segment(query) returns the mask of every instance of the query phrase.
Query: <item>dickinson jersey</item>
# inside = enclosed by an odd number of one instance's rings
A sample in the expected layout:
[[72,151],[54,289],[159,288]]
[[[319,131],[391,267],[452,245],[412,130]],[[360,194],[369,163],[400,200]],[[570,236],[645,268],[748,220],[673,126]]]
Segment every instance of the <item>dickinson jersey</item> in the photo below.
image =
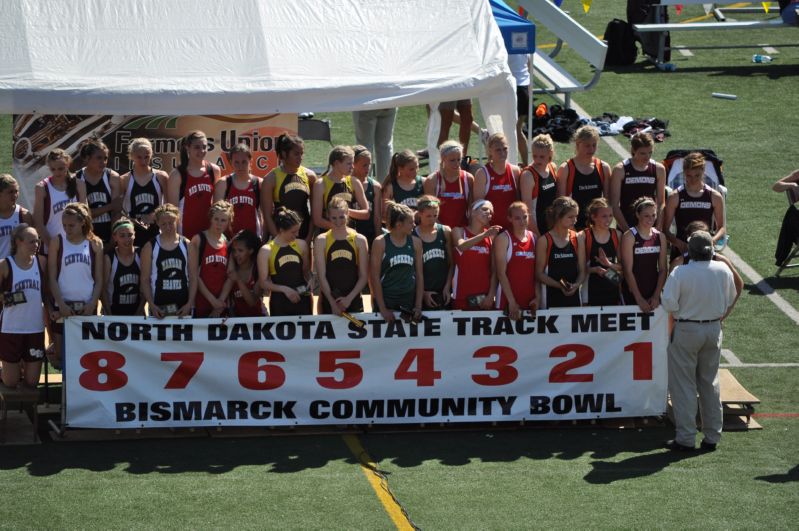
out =
[[307,237],[310,223],[310,212],[308,203],[310,196],[310,186],[306,168],[302,166],[299,167],[296,173],[289,174],[282,169],[279,165],[274,171],[276,180],[273,195],[275,210],[282,206],[294,211],[298,214],[302,220],[299,233],[299,238],[304,239]]
[[[331,231],[325,232],[325,246],[326,278],[334,298],[345,297],[353,290],[358,280],[359,253],[356,243],[357,232],[349,229],[346,238],[340,240],[335,238]],[[363,311],[363,302],[359,293],[346,310],[351,313]],[[323,313],[331,313],[331,307],[326,297],[321,296]]]
[[209,225],[208,212],[213,201],[213,191],[214,181],[213,166],[207,162],[203,160],[203,173],[198,177],[192,176],[187,170],[180,173],[182,181],[180,191],[179,207],[181,212],[179,232],[189,240],[201,231],[206,230]]
[[494,171],[490,164],[484,167],[487,179],[486,180],[485,199],[491,202],[494,208],[491,225],[499,225],[508,230],[512,229],[511,222],[507,219],[508,208],[513,202],[518,200],[518,195],[517,184],[510,164],[506,163],[503,174],[499,174]]
[[602,172],[602,163],[601,159],[593,158],[594,168],[592,172],[588,174],[584,174],[579,171],[576,166],[572,158],[567,162],[568,170],[567,195],[569,195],[577,202],[579,207],[578,218],[575,227],[579,229],[585,228],[585,213],[588,205],[592,200],[603,196],[604,192],[603,184],[604,182],[604,176]]
[[[69,196],[66,191],[59,190],[52,185],[51,181],[52,177],[48,177],[44,180],[45,184],[45,199],[44,210],[45,228],[51,239],[60,234],[64,236],[63,226],[61,221],[64,209],[68,204],[77,200],[77,196]],[[47,247],[45,243],[44,250],[46,255]]]
[[646,196],[657,200],[656,171],[656,163],[651,159],[643,171],[637,169],[632,165],[632,160],[628,158],[624,161],[623,166],[624,175],[621,182],[620,199],[620,207],[624,215],[628,227],[634,227],[638,223],[632,205],[638,198]]
[[364,185],[364,191],[369,211],[369,218],[366,220],[355,220],[355,228],[358,233],[364,235],[370,246],[376,234],[374,222],[375,208],[374,202],[375,194],[375,190],[374,186],[377,181],[371,177],[368,177]]
[[175,248],[171,250],[166,250],[161,247],[160,234],[152,241],[152,264],[150,281],[155,305],[160,307],[168,305],[176,305],[178,309],[188,303],[189,295],[188,270],[188,253],[187,242],[185,238],[180,238]]
[[59,235],[61,245],[59,249],[58,272],[57,276],[59,289],[65,302],[87,302],[91,299],[94,286],[93,270],[94,266],[94,257],[90,242],[87,238],[77,244],[73,244],[65,237]]
[[[248,305],[240,289],[237,284],[231,295],[233,316],[238,317],[256,317],[266,315],[266,309],[261,298],[257,297],[255,305]],[[257,268],[253,266],[251,270],[250,277],[246,284],[247,289],[252,291],[258,281]]]
[[259,182],[257,177],[251,176],[246,189],[239,189],[235,184],[235,175],[227,176],[225,198],[234,208],[233,221],[231,225],[231,235],[235,235],[241,230],[249,230],[262,239],[263,233],[259,214],[260,200]]
[[[223,234],[219,248],[215,248],[207,241],[207,237],[204,232],[200,234],[200,251],[198,276],[208,290],[217,297],[220,294],[227,278],[227,263],[228,251],[227,240]],[[206,317],[214,309],[202,293],[198,289],[195,302],[195,317]]]
[[390,234],[384,235],[385,249],[381,263],[380,280],[383,292],[384,303],[388,309],[399,310],[402,305],[409,309],[413,308],[415,303],[416,283],[415,256],[412,236],[407,236],[405,242],[398,246],[393,243]]
[[111,270],[107,285],[107,289],[112,315],[135,315],[141,301],[140,288],[140,276],[141,266],[138,248],[134,248],[131,264],[126,265],[120,261],[116,248],[111,255]]
[[[632,271],[640,293],[644,299],[648,299],[654,295],[657,284],[659,272],[658,268],[659,264],[659,254],[661,249],[660,242],[660,232],[653,228],[649,239],[644,239],[634,226],[631,231],[635,238],[633,252],[633,262]],[[635,304],[635,299],[625,284],[624,296],[625,302],[629,304]]]
[[[576,233],[569,231],[569,236],[564,247],[558,247],[549,232],[545,236],[548,243],[547,248],[548,252],[547,265],[544,271],[547,275],[556,281],[563,280],[570,283],[575,283],[579,274],[578,254],[576,244]],[[545,286],[547,308],[580,306],[580,296],[578,292],[568,297],[564,295],[561,289]]]
[[[88,205],[90,209],[94,209],[107,206],[112,201],[109,179],[109,170],[105,169],[101,177],[96,184],[92,184],[85,175],[85,168],[83,168],[76,173],[76,177],[84,182],[86,187],[86,196]],[[106,243],[110,242],[111,236],[111,212],[105,212],[92,218],[92,225],[94,234],[98,236],[102,241]]]
[[[274,238],[267,244],[270,250],[269,271],[271,280],[274,284],[286,286],[295,289],[306,284],[302,261],[302,252],[296,240],[281,247]],[[270,294],[269,301],[270,306],[269,311],[272,316],[299,315],[310,315],[312,311],[312,297],[305,295],[301,296],[299,303],[292,303],[285,294],[274,291]]]
[[23,209],[17,204],[11,215],[7,218],[0,218],[0,260],[10,255],[10,250],[11,234],[14,228],[22,222],[22,217]]
[[447,252],[446,238],[442,224],[435,224],[436,233],[434,240],[430,242],[423,241],[419,233],[419,227],[415,227],[415,234],[420,240],[422,244],[422,250],[424,290],[441,294],[446,283],[449,266]]
[[465,171],[460,170],[458,178],[452,182],[447,182],[439,170],[434,174],[436,185],[435,195],[439,198],[440,202],[438,221],[442,224],[451,227],[458,227],[467,225],[466,211],[469,192],[469,186]]
[[38,257],[34,257],[32,265],[27,269],[20,268],[16,263],[13,256],[5,258],[8,264],[9,273],[4,290],[7,286],[10,292],[23,292],[26,302],[10,306],[4,306],[0,315],[0,333],[26,334],[39,333],[44,332],[44,323],[42,305],[42,286],[43,274],[40,268]]
[[[507,264],[506,273],[516,303],[523,309],[528,307],[536,295],[535,276],[535,250],[536,240],[532,231],[526,230],[524,242],[517,238],[512,231],[507,232],[510,238],[510,243],[508,247],[505,259]],[[499,309],[506,309],[508,305],[507,297],[499,283],[495,306]]]
[[393,200],[396,203],[405,205],[415,210],[417,209],[418,198],[424,195],[423,185],[423,181],[422,177],[417,175],[412,190],[404,190],[397,181],[392,184]]
[[546,233],[550,228],[547,222],[546,210],[554,201],[557,196],[557,179],[556,181],[557,170],[554,164],[550,162],[547,167],[547,171],[543,175],[538,173],[536,169],[531,165],[527,168],[533,176],[534,181],[533,185],[532,198],[536,200],[536,220],[540,235]]
[[[492,241],[487,235],[484,239],[469,248],[461,251],[456,248],[454,252],[455,268],[453,282],[453,308],[465,310],[469,308],[468,298],[487,294],[490,288],[491,266],[491,251]],[[464,226],[464,239],[472,239],[475,235]]]
[[[587,296],[587,304],[591,306],[608,306],[621,304],[621,294],[618,284],[614,284],[603,276],[592,273],[587,276]],[[586,254],[589,267],[604,267],[598,260],[599,249],[602,249],[610,262],[619,263],[618,255],[619,241],[618,234],[615,229],[611,228],[607,243],[601,243],[597,241],[592,228],[585,228]]]
[[713,217],[714,213],[713,209],[711,188],[705,184],[699,196],[695,197],[689,195],[683,184],[677,189],[678,197],[678,203],[674,217],[677,229],[677,238],[687,242],[686,226],[694,221],[704,221],[709,227],[713,227]]

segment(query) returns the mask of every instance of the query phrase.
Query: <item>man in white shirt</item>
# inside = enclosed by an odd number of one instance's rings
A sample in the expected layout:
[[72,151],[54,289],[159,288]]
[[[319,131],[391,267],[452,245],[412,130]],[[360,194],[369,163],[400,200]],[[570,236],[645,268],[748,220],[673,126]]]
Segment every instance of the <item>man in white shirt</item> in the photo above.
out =
[[695,449],[697,398],[698,391],[703,436],[701,450],[714,451],[721,437],[722,425],[722,408],[720,398],[718,375],[722,337],[721,322],[731,308],[736,298],[736,292],[732,273],[725,264],[713,260],[713,243],[711,235],[704,231],[697,231],[688,240],[689,263],[677,267],[669,276],[664,287],[661,302],[665,310],[673,314],[675,324],[668,350],[669,361],[668,368],[669,375],[668,386],[671,397],[676,429],[675,439],[667,442],[668,449],[679,451],[691,451]]

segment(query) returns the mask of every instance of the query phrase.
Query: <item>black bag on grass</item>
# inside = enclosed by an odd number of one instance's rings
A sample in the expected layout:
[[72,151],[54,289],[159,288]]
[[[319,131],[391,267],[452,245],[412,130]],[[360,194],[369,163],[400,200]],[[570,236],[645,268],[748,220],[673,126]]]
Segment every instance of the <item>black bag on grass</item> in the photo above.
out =
[[626,66],[634,64],[637,57],[638,50],[635,41],[635,36],[631,25],[626,21],[619,19],[614,19],[608,23],[605,31],[604,38],[607,43],[607,50],[605,62],[605,66]]

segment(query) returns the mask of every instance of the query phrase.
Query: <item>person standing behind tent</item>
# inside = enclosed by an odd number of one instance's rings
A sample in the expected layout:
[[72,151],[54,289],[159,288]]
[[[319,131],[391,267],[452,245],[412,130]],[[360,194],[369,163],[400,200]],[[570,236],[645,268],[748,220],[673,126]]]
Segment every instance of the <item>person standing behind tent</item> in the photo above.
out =
[[472,104],[471,99],[463,99],[454,101],[441,102],[438,107],[441,119],[439,135],[436,145],[441,146],[449,137],[451,127],[455,118],[456,108],[459,115],[459,133],[458,138],[459,142],[463,148],[463,154],[465,158],[468,153],[468,148],[471,135],[471,126],[473,121]]
[[493,243],[494,265],[499,285],[497,292],[496,308],[505,311],[511,320],[520,320],[524,310],[536,311],[538,305],[537,301],[535,272],[536,268],[536,238],[532,231],[528,230],[528,208],[522,201],[516,201],[509,206],[508,213],[513,228],[509,231],[504,231],[496,236]]
[[471,205],[469,213],[469,225],[452,228],[455,268],[453,276],[453,290],[452,303],[453,309],[464,310],[488,310],[493,309],[497,282],[496,272],[493,266],[492,251],[493,240],[502,230],[502,226],[490,224],[494,216],[494,207],[490,201],[480,198]]
[[440,159],[440,168],[425,179],[424,186],[425,194],[438,198],[439,204],[438,222],[451,228],[467,225],[467,209],[472,199],[472,191],[474,187],[474,178],[471,173],[461,169],[461,160],[463,156],[462,146],[457,141],[449,140],[440,145],[439,149]]
[[135,138],[129,143],[128,152],[128,158],[133,164],[131,171],[121,176],[121,187],[124,193],[123,209],[133,221],[135,230],[135,237],[134,246],[141,247],[158,235],[159,230],[155,220],[155,209],[164,203],[164,195],[167,189],[168,176],[166,172],[154,169],[152,165],[153,149],[149,140],[145,138]]
[[111,224],[119,217],[123,199],[119,174],[107,167],[109,149],[100,139],[93,139],[84,143],[80,149],[80,158],[84,165],[76,174],[76,178],[84,182],[86,190],[87,200],[93,218],[92,222],[94,234],[101,239],[107,247],[111,241]]
[[[714,243],[720,240],[726,233],[723,196],[704,183],[705,159],[701,153],[691,152],[683,160],[683,170],[686,182],[668,197],[664,213],[663,225],[666,237],[672,246],[672,259],[687,251],[687,239],[686,228],[691,221],[702,221],[711,227],[715,227],[716,231],[713,237]],[[673,220],[676,225],[676,235],[671,233],[670,227]]]
[[263,234],[263,221],[260,206],[262,179],[250,173],[252,153],[247,144],[241,143],[233,147],[228,154],[228,159],[233,167],[234,172],[216,183],[214,190],[214,201],[226,200],[233,206],[233,216],[231,225],[226,235],[230,237],[243,230],[248,230],[262,238]]
[[189,247],[189,257],[190,299],[195,301],[194,318],[221,317],[227,310],[227,299],[231,285],[226,286],[228,263],[228,240],[225,235],[233,220],[234,207],[224,199],[213,203],[207,214],[209,221],[209,228],[197,234],[191,239]]
[[[417,206],[418,198],[424,194],[423,179],[418,174],[419,164],[417,156],[408,149],[393,154],[391,161],[389,172],[382,184],[384,211],[385,213],[389,202],[405,205],[415,211]],[[383,218],[388,219],[387,212]]]
[[511,204],[519,199],[518,181],[521,172],[518,166],[512,165],[507,161],[509,149],[507,139],[503,133],[495,133],[488,138],[488,147],[489,163],[475,172],[474,200],[486,199],[491,202],[494,208],[492,224],[501,226],[506,230],[511,230],[512,226],[508,218],[508,209]]
[[261,194],[261,206],[265,223],[271,237],[277,237],[279,229],[275,224],[275,219],[277,211],[280,207],[284,207],[297,213],[300,218],[300,226],[298,237],[309,243],[313,234],[313,227],[309,205],[312,190],[317,178],[315,173],[302,165],[304,153],[304,141],[300,137],[284,133],[277,138],[275,147],[278,157],[279,165],[264,178]]
[[600,136],[598,131],[595,127],[586,125],[579,128],[574,134],[575,150],[575,156],[560,166],[557,177],[558,185],[558,196],[567,196],[573,198],[579,206],[579,214],[574,228],[583,229],[586,223],[585,212],[588,204],[596,197],[609,197],[611,168],[607,163],[595,157]]
[[128,219],[123,217],[113,223],[112,228],[112,240],[113,246],[104,253],[104,288],[102,292],[102,307],[104,315],[144,315],[144,299],[141,294],[141,266],[139,248],[134,246],[135,231],[133,223]]
[[623,297],[626,304],[637,304],[643,312],[654,311],[660,304],[660,294],[668,272],[666,261],[666,241],[664,235],[655,228],[657,216],[657,205],[651,197],[641,197],[633,204],[638,223],[623,235],[622,242],[622,264],[624,268],[624,280]]
[[529,54],[508,54],[508,65],[516,83],[517,113],[516,130],[518,151],[521,162],[521,167],[528,166],[528,153],[527,138],[524,133],[524,125],[527,120],[529,103],[529,93],[528,91],[531,79],[528,63]]
[[231,305],[231,317],[256,317],[268,315],[262,298],[263,290],[259,282],[259,277],[256,262],[256,255],[262,245],[259,237],[249,230],[242,230],[231,239],[229,252],[233,259],[228,268],[228,277]]
[[354,111],[352,114],[356,140],[358,144],[365,146],[368,151],[374,153],[375,165],[375,175],[379,178],[383,178],[388,173],[393,150],[393,135],[398,109],[394,107],[385,109]]
[[177,168],[171,172],[168,182],[168,201],[179,208],[181,224],[179,231],[182,235],[191,240],[199,232],[208,228],[209,221],[207,213],[213,201],[214,187],[222,174],[219,167],[205,160],[208,149],[208,143],[206,135],[201,131],[193,131],[184,137],[180,142],[180,162]]
[[575,200],[568,197],[558,197],[553,203],[548,213],[551,229],[538,240],[536,246],[536,278],[543,284],[541,308],[576,307],[581,305],[579,290],[586,277],[584,243],[573,229],[580,210]]
[[690,451],[695,448],[697,401],[699,406],[703,436],[700,447],[705,451],[714,451],[720,441],[723,422],[718,373],[722,340],[721,320],[728,315],[735,301],[736,293],[733,277],[728,267],[712,260],[714,243],[709,233],[700,230],[688,239],[689,264],[678,267],[670,274],[664,288],[662,299],[663,308],[676,318],[671,341],[668,347],[668,387],[672,402],[676,432],[675,438],[666,444],[669,449],[677,451]]
[[328,219],[333,228],[315,238],[313,250],[315,270],[319,280],[321,294],[320,298],[321,314],[331,314],[339,315],[343,312],[354,313],[364,312],[364,307],[361,292],[368,282],[369,254],[366,238],[347,226],[349,218],[347,201],[341,197],[333,197],[327,208]]
[[0,310],[0,361],[2,361],[2,383],[7,387],[16,388],[20,382],[22,369],[24,369],[24,387],[34,388],[38,385],[42,362],[44,358],[44,319],[43,304],[49,297],[47,279],[47,267],[46,258],[37,254],[39,242],[39,237],[34,228],[26,223],[20,223],[10,233],[9,255],[0,260],[0,285],[3,292],[11,295],[15,300],[14,304],[5,303]]
[[0,261],[11,254],[12,233],[15,227],[23,223],[33,227],[33,217],[29,211],[17,203],[19,195],[19,186],[14,177],[8,174],[0,174]]
[[[793,245],[799,238],[799,210],[796,209],[795,202],[790,204],[784,215],[779,234],[775,251],[775,265],[782,266],[790,256]],[[774,184],[772,188],[775,192],[782,193],[790,191],[792,198],[799,198],[799,168],[790,174],[782,178]]]
[[260,249],[257,256],[257,261],[261,287],[264,291],[269,293],[269,314],[275,316],[309,315],[313,313],[311,292],[308,284],[311,268],[309,247],[305,240],[299,237],[302,223],[302,218],[298,213],[282,205],[276,212],[273,223],[277,230],[277,235]]
[[315,182],[312,194],[312,215],[314,225],[321,229],[332,229],[332,224],[327,217],[327,207],[333,198],[343,198],[348,206],[348,214],[351,219],[366,220],[369,216],[369,211],[361,180],[352,178],[352,173],[354,161],[354,151],[348,146],[339,146],[333,148],[329,154],[328,166],[322,177]]
[[623,268],[620,262],[620,246],[622,239],[621,231],[610,227],[613,217],[613,212],[605,198],[596,198],[589,203],[587,215],[588,225],[578,236],[582,241],[585,248],[587,264],[587,285],[583,292],[583,300],[590,306],[610,306],[622,304],[620,284],[623,273]]
[[191,315],[194,301],[190,297],[190,281],[188,263],[188,250],[189,240],[177,233],[177,229],[179,222],[180,212],[176,206],[168,203],[156,208],[154,214],[156,223],[159,228],[159,234],[143,246],[141,253],[141,291],[148,305],[148,315],[161,319],[167,316],[187,317]]
[[355,230],[366,237],[369,247],[376,236],[382,232],[382,186],[378,181],[369,175],[371,167],[371,154],[368,149],[360,145],[352,147],[354,156],[353,162],[352,177],[360,180],[363,188],[369,211],[369,218],[365,220],[355,220]]
[[388,232],[377,237],[374,242],[370,259],[370,285],[374,301],[373,308],[379,311],[385,322],[394,322],[394,311],[409,313],[414,320],[420,320],[424,291],[422,242],[412,236],[415,212],[408,206],[389,201],[386,206],[386,215]]
[[427,310],[445,309],[451,301],[451,292],[454,269],[451,228],[439,222],[439,200],[431,195],[425,195],[420,198],[418,205],[419,224],[414,230],[414,234],[422,243],[422,254],[424,281],[424,290],[423,307]]
[[549,230],[546,212],[557,196],[557,168],[552,161],[554,157],[554,142],[549,134],[541,134],[534,138],[532,144],[532,164],[522,171],[519,181],[519,187],[521,199],[526,205],[530,214],[528,228],[538,237]]
[[665,190],[666,174],[665,167],[661,164],[652,160],[654,149],[654,141],[650,133],[639,133],[633,135],[630,140],[632,156],[617,164],[613,169],[610,181],[610,202],[618,228],[623,232],[636,225],[638,221],[631,205],[640,197],[650,197],[656,199],[658,214],[658,221],[657,228],[661,230],[662,214],[665,201]]
[[41,180],[35,187],[34,207],[32,212],[35,227],[41,239],[41,249],[44,254],[48,254],[50,240],[59,234],[64,235],[61,217],[66,206],[73,202],[86,202],[86,191],[85,184],[70,173],[69,168],[72,160],[68,153],[61,149],[53,149],[47,156],[46,162],[51,175]]

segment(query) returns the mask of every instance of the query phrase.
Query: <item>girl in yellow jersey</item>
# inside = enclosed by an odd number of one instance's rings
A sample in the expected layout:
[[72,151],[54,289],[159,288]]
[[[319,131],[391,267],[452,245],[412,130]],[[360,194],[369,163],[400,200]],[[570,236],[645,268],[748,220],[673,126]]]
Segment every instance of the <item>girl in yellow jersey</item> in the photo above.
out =
[[349,218],[361,220],[369,220],[370,212],[361,180],[352,177],[354,158],[354,151],[348,146],[340,146],[333,147],[329,155],[328,166],[321,179],[317,180],[314,186],[312,197],[312,216],[314,225],[322,229],[332,229],[333,225],[327,216],[327,207],[334,198],[342,198],[349,207]]

